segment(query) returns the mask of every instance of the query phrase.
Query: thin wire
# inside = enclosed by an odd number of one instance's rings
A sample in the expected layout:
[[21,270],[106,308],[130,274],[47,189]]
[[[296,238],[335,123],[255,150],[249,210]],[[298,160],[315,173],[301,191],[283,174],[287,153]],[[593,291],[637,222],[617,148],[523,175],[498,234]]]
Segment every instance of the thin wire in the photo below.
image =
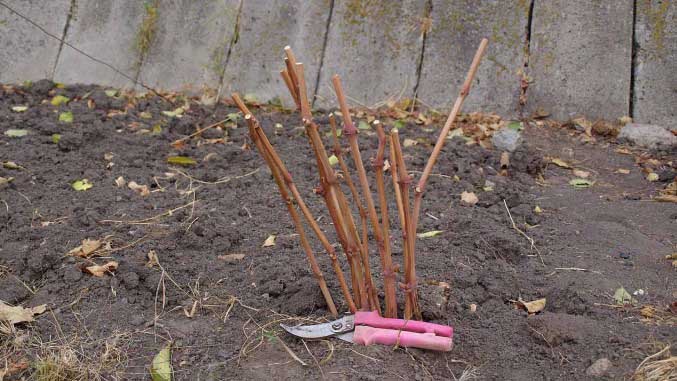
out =
[[141,86],[166,100],[171,103],[173,103],[158,92],[153,88],[145,84],[141,81],[137,81],[112,65],[108,63],[90,55],[55,35],[51,33],[41,26],[26,16],[20,13],[6,4],[2,1],[0,1],[0,5],[2,6],[26,21],[47,35],[59,41],[77,52],[90,59],[109,68],[118,74],[131,81],[137,83]]

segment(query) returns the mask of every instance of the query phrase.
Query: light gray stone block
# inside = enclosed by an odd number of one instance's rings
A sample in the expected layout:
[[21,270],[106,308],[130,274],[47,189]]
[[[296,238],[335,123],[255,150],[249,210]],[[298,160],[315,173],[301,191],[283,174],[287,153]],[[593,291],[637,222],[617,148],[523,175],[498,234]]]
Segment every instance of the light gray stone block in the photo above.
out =
[[[60,42],[40,30],[4,7],[0,7],[0,82],[8,83],[13,82],[22,82],[26,80],[36,80],[52,77],[53,71],[59,48]],[[52,34],[61,39],[63,32],[70,6],[70,0],[41,1],[37,0],[9,0],[4,2],[10,7],[32,20]]]
[[617,138],[621,141],[625,141],[642,147],[656,149],[666,149],[677,148],[677,136],[673,135],[669,130],[661,126],[655,125],[632,123],[624,125]]
[[291,46],[298,61],[303,63],[309,97],[312,97],[320,64],[330,5],[329,0],[246,0],[243,4],[238,42],[234,45],[223,83],[224,95],[229,95],[232,91],[252,95],[259,101],[269,101],[278,97],[286,107],[295,107],[292,99],[279,73],[284,67],[284,46]]
[[677,129],[677,2],[664,0],[637,1],[635,33],[635,38],[637,43],[634,90],[633,116],[636,121],[643,123],[654,123],[668,126]]
[[529,71],[533,81],[528,88],[528,108],[532,111],[542,108],[552,113],[553,118],[566,119],[578,115],[583,115],[592,118],[614,119],[629,114],[629,108],[633,1],[550,0],[535,2],[533,13]]
[[[79,1],[65,40],[90,55],[113,66],[131,78],[135,78],[137,72],[139,55],[134,45],[136,35],[145,13],[144,2],[136,0],[118,0],[114,1]],[[64,46],[56,68],[55,77],[56,81],[70,84],[75,83],[94,84],[132,88],[134,83],[108,67],[86,57],[68,46]]]
[[432,15],[432,27],[427,36],[418,96],[424,103],[439,108],[450,109],[459,93],[476,50],[482,38],[489,38],[489,43],[485,55],[477,73],[471,91],[464,104],[463,112],[481,111],[498,113],[503,116],[514,116],[519,106],[520,82],[525,57],[526,29],[528,20],[529,2],[522,0],[497,0],[485,1],[463,0],[433,0]]
[[350,103],[359,103],[367,105],[401,97],[412,98],[416,79],[416,74],[422,46],[422,31],[426,0],[405,0],[401,1],[336,1],[334,7],[320,80],[316,105],[335,108],[336,102],[331,81],[333,74],[341,75],[343,86]]
[[143,62],[139,79],[152,87],[170,90],[184,90],[190,92],[197,92],[203,87],[218,88],[229,46],[233,36],[240,0],[216,0],[208,1],[175,0],[158,2],[158,19],[156,35],[148,53]]
[[519,131],[505,127],[495,133],[492,137],[492,143],[497,150],[504,151],[513,152],[521,145],[523,140]]

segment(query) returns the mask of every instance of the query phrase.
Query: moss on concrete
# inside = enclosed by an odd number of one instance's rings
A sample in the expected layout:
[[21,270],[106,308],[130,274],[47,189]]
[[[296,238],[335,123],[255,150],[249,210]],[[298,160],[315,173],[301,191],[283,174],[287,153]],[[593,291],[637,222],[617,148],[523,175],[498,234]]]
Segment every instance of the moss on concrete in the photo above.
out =
[[134,43],[134,47],[139,54],[142,60],[148,53],[155,38],[158,18],[158,0],[147,1],[144,5],[145,14],[137,32]]
[[667,14],[670,1],[666,1],[658,2],[650,0],[644,0],[639,6],[638,11],[644,14],[642,15],[647,22],[647,26],[650,31],[651,50],[648,55],[658,58],[663,57],[666,52],[665,47],[665,35],[667,23]]

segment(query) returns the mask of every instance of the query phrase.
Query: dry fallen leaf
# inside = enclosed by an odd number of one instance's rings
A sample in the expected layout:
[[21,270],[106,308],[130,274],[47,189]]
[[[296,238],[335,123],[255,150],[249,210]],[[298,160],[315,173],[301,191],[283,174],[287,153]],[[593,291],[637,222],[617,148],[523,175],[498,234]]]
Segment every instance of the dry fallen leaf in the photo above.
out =
[[386,172],[390,170],[391,166],[391,165],[387,158],[385,161],[384,159],[384,162],[383,171]]
[[110,261],[103,265],[96,265],[84,267],[82,269],[83,272],[88,273],[94,276],[99,277],[103,277],[105,274],[115,272],[117,269],[119,264],[115,261]]
[[677,203],[677,196],[675,195],[660,195],[653,198],[654,201],[665,202],[670,202]]
[[184,313],[186,316],[186,317],[190,318],[194,317],[195,313],[196,313],[198,301],[196,299],[194,302],[193,300],[192,306],[190,310],[186,307],[183,308]]
[[68,255],[86,258],[90,257],[97,250],[102,246],[103,242],[99,240],[87,239],[83,240],[81,245],[74,248],[68,252]]
[[462,192],[461,197],[461,201],[466,204],[472,206],[476,204],[479,200],[477,196],[476,196],[474,192]]
[[588,120],[584,118],[580,117],[582,118],[576,118],[571,121],[583,128],[585,133],[587,136],[591,136],[592,127],[592,123]]
[[404,147],[410,147],[418,144],[419,143],[415,140],[411,139],[406,138],[408,139],[404,139],[403,144]]
[[573,168],[572,167],[570,164],[563,160],[559,158],[551,158],[550,161],[551,163],[556,165],[562,168],[569,169]]
[[142,196],[146,196],[150,194],[150,191],[147,185],[141,185],[137,183],[134,181],[130,181],[127,186],[131,189],[137,192]]
[[219,255],[217,258],[226,262],[226,263],[233,264],[241,261],[246,256],[243,254],[229,254],[227,255]]
[[510,164],[510,156],[509,152],[502,152],[500,158],[500,168],[502,171],[507,170]]
[[656,313],[656,309],[655,307],[650,305],[645,305],[640,311],[640,313],[643,317],[648,318],[650,319],[655,317]]
[[631,170],[625,169],[620,168],[616,170],[615,173],[624,174],[629,174]]
[[581,178],[588,178],[590,174],[590,172],[576,169],[572,172],[574,176]]
[[534,212],[538,214],[542,213],[543,212],[542,208],[539,208],[541,207],[537,205],[534,209]]
[[125,177],[119,176],[120,177],[116,178],[115,183],[118,188],[123,187],[125,186],[126,182],[124,178]]
[[159,261],[156,253],[154,250],[150,250],[147,255],[148,261],[145,266],[150,268],[154,266],[159,264]]
[[0,190],[1,188],[7,185],[14,180],[14,177],[0,177]]
[[546,298],[538,299],[530,302],[526,302],[520,298],[516,304],[518,307],[522,308],[527,311],[530,315],[541,311],[545,308],[546,302]]
[[268,236],[268,237],[264,242],[262,246],[263,247],[268,247],[275,246],[275,243],[276,235],[271,235]]
[[30,322],[34,320],[33,317],[36,315],[42,314],[46,309],[46,305],[44,304],[34,307],[25,308],[21,306],[12,306],[8,305],[1,301],[0,302],[0,321],[8,322],[12,325],[25,322]]

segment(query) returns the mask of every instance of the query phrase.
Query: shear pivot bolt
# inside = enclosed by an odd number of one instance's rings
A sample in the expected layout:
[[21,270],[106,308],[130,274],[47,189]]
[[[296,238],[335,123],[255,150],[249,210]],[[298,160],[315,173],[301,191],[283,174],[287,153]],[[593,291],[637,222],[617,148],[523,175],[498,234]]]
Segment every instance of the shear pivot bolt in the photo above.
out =
[[340,330],[342,327],[343,326],[342,323],[338,322],[331,325],[332,329],[336,330]]

